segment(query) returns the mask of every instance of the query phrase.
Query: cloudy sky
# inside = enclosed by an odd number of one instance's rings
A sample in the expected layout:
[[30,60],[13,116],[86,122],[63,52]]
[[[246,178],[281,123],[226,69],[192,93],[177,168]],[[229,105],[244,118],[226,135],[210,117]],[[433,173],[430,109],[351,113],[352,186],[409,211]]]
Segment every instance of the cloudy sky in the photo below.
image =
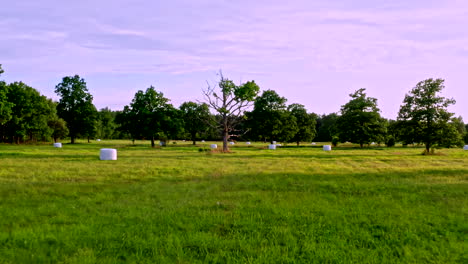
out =
[[468,1],[462,0],[343,0],[327,1],[305,0],[236,0],[178,0],[164,1],[86,0],[74,1],[52,0],[3,0],[0,9],[0,61],[5,71],[1,78],[9,82],[21,80],[47,96],[56,99],[54,89],[64,76],[78,74],[84,78],[98,108],[108,107],[118,110],[129,104],[135,92],[153,85],[177,106],[184,101],[203,100],[202,91],[207,82],[214,83],[217,79],[216,73],[221,69],[225,76],[237,82],[255,80],[263,90],[272,89],[288,99],[288,103],[302,103],[310,112],[321,113],[337,112],[349,99],[349,94],[360,88],[366,88],[368,96],[376,97],[384,117],[395,118],[405,94],[420,81],[429,78],[444,78],[446,87],[442,95],[457,99],[457,104],[449,109],[468,120],[468,91],[466,78],[468,71]]

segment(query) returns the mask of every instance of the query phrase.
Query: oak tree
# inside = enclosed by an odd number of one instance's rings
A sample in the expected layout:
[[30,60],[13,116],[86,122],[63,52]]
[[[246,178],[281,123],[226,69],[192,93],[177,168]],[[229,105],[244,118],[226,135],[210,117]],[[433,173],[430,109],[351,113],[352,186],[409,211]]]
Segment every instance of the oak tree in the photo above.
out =
[[404,127],[410,127],[409,131],[412,138],[417,142],[422,142],[425,146],[425,152],[430,154],[430,149],[435,145],[447,139],[448,134],[445,134],[444,131],[450,131],[453,125],[449,122],[454,114],[448,111],[447,107],[455,103],[455,99],[448,99],[438,94],[445,88],[443,79],[434,79],[430,78],[420,82],[405,96],[403,103],[400,108],[397,120],[401,121]]

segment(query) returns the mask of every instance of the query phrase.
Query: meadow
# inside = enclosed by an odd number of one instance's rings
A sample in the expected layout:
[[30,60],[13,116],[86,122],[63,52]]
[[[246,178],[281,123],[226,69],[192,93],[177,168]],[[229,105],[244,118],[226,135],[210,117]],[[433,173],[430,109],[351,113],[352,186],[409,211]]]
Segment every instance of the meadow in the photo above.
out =
[[[320,145],[287,146],[267,151],[266,144],[258,143],[248,146],[241,142],[231,147],[231,153],[223,154],[209,152],[209,142],[195,146],[182,142],[152,149],[148,142],[106,141],[88,143],[81,141],[76,145],[64,144],[62,148],[54,148],[50,145],[0,145],[0,263],[468,263],[468,152],[461,149],[441,149],[438,155],[422,156],[423,147],[389,148],[374,146],[362,149],[346,146],[335,148],[330,152],[324,152]],[[99,148],[118,148],[118,161],[99,161]]]

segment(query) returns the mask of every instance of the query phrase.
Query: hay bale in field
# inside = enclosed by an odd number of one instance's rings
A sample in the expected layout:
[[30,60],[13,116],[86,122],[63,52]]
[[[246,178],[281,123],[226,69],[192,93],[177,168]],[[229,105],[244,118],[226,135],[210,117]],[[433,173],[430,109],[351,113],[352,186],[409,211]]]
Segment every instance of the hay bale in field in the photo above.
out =
[[205,143],[205,140],[201,140],[202,143]]
[[331,151],[331,145],[324,145],[323,148],[324,151]]
[[210,147],[212,149],[217,149],[217,144],[211,144]]
[[251,145],[251,142],[246,142],[246,145]]
[[230,145],[235,145],[235,143],[233,142],[229,142]]
[[316,145],[316,143],[314,142],[312,142],[311,145]]
[[276,148],[276,145],[274,144],[270,144],[268,147],[268,149],[273,150],[277,149]]
[[102,140],[100,139],[95,140],[98,142],[99,142]]
[[466,150],[468,150],[468,145],[465,145],[463,149]]
[[272,141],[272,144],[276,144],[276,141]]
[[52,145],[56,148],[62,148],[62,143],[55,143]]
[[100,150],[100,160],[117,160],[117,151],[116,149],[112,149],[104,148]]
[[283,146],[280,144],[276,144],[276,146]]

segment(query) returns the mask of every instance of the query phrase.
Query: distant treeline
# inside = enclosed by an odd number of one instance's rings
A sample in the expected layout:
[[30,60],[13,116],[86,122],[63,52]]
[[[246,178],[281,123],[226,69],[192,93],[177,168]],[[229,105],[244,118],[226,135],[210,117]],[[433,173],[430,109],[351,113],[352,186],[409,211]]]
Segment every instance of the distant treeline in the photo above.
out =
[[[445,108],[456,101],[437,96],[444,87],[442,79],[428,79],[417,84],[404,99],[398,117],[394,120],[381,118],[376,98],[367,97],[365,89],[360,89],[350,95],[350,101],[341,107],[340,112],[321,115],[307,112],[304,106],[299,104],[287,104],[287,99],[279,95],[274,90],[266,90],[259,94],[259,88],[253,81],[238,85],[223,77],[216,86],[210,87],[205,91],[206,103],[194,102],[185,102],[178,108],[174,107],[164,95],[153,87],[138,91],[131,102],[120,111],[113,111],[108,108],[97,110],[93,103],[93,98],[87,89],[85,80],[76,75],[63,78],[62,82],[57,85],[55,91],[60,98],[57,103],[40,94],[37,90],[21,82],[7,83],[0,80],[0,142],[13,143],[48,141],[69,138],[73,144],[76,138],[96,139],[148,139],[155,145],[155,140],[163,141],[186,139],[195,142],[199,140],[236,140],[293,142],[299,145],[300,142],[332,142],[335,146],[341,142],[351,142],[363,146],[373,143],[393,146],[398,142],[404,144],[425,144],[427,151],[435,146],[444,147],[456,147],[468,142],[467,128],[461,117],[456,117]],[[0,66],[0,74],[4,72]]]

